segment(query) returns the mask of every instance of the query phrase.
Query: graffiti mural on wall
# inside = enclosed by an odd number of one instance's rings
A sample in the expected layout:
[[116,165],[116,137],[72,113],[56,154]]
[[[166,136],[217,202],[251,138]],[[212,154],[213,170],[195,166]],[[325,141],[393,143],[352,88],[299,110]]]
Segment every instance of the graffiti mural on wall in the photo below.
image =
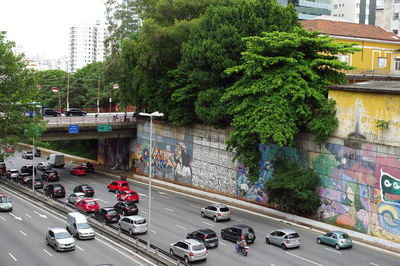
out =
[[125,138],[119,139],[98,139],[98,159],[99,163],[111,168],[115,170],[127,170],[129,167],[129,154],[128,156],[129,139]]
[[[192,184],[192,164],[193,148],[192,150],[193,141],[190,141],[190,136],[185,136],[189,139],[182,141],[170,138],[164,137],[159,138],[151,152],[152,160],[152,175],[187,184]],[[148,173],[150,158],[150,148],[148,142],[146,144],[146,139],[138,139],[138,143],[136,151],[137,161],[137,169],[144,173]]]

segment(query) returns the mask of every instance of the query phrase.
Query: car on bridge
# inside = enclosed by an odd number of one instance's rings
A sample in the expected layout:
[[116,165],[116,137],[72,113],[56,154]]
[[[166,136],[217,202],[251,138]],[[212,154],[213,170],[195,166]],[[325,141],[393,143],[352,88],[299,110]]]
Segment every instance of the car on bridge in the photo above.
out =
[[96,212],[95,211],[94,216],[97,220],[102,221],[105,223],[111,223],[118,222],[120,218],[120,216],[116,209],[112,207],[103,207]]
[[52,198],[64,198],[65,196],[65,188],[60,184],[48,184],[44,189],[45,196],[49,196]]
[[254,230],[249,226],[241,224],[241,225],[230,226],[230,227],[221,230],[221,238],[235,242],[240,241],[242,235],[245,239],[248,244],[252,243],[255,241],[256,237]]
[[45,108],[44,111],[44,116],[52,116],[56,117],[60,116],[60,112],[57,111],[53,109],[49,108]]
[[212,218],[214,221],[215,222],[222,220],[230,220],[231,218],[231,212],[229,208],[224,204],[213,204],[201,209],[201,217],[205,218],[206,217]]
[[188,234],[187,235],[187,239],[194,239],[204,244],[206,248],[214,248],[218,247],[219,242],[216,234],[213,230],[209,229],[199,229],[201,230],[197,230]]
[[[21,171],[19,172],[24,173],[28,173],[32,174],[33,172],[33,165],[29,164],[27,165],[25,165],[21,167]],[[35,174],[37,173],[37,169],[35,166]]]
[[32,185],[34,185],[34,189],[42,189],[44,187],[43,180],[42,182],[41,178],[35,177],[35,181],[33,183],[33,179],[31,178],[25,182],[25,184],[28,188],[32,188]]
[[17,179],[19,177],[20,173],[21,172],[17,169],[10,169],[6,171],[6,178],[9,179]]
[[135,233],[146,233],[148,229],[148,227],[146,219],[140,216],[136,215],[131,215],[133,216],[129,216],[125,217],[118,222],[118,228],[122,231],[127,231],[131,235]]
[[338,250],[342,248],[351,248],[352,246],[352,241],[350,237],[347,233],[340,231],[332,231],[323,235],[319,235],[317,238],[317,243],[320,244],[327,244],[333,246]]
[[78,108],[71,108],[67,110],[66,109],[65,114],[67,116],[86,116],[87,113]]
[[174,256],[175,255],[180,257],[184,259],[186,263],[190,263],[190,262],[202,260],[204,261],[207,259],[208,253],[208,252],[203,243],[196,241],[198,240],[190,239],[186,239],[177,242],[170,245],[170,254]]
[[77,166],[73,167],[70,171],[70,172],[72,175],[81,176],[85,176],[86,174],[86,168],[81,166]]

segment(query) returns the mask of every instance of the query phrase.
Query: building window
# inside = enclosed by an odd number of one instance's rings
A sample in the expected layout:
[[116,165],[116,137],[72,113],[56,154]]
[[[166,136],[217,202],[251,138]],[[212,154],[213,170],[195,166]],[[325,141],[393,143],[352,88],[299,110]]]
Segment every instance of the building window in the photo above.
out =
[[349,64],[349,55],[341,54],[337,55],[337,56],[340,62],[346,62],[348,66]]
[[398,34],[398,30],[393,30],[393,33]]
[[380,68],[386,68],[387,64],[387,58],[385,57],[378,57],[378,62],[377,67]]
[[395,64],[395,70],[398,71],[400,70],[400,59],[396,59]]
[[399,18],[399,13],[395,13],[394,12],[393,17],[394,20],[398,20]]

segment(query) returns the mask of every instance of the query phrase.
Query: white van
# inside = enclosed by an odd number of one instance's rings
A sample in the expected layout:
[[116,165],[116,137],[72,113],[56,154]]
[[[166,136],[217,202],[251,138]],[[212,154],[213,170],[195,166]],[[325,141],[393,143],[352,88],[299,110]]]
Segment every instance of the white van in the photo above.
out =
[[62,154],[50,154],[50,156],[46,158],[50,164],[52,164],[53,167],[58,168],[63,168],[65,164],[64,157],[64,155]]
[[66,228],[69,233],[73,235],[78,239],[93,239],[95,236],[95,231],[87,221],[86,216],[78,212],[74,212],[72,213],[68,213],[67,217]]

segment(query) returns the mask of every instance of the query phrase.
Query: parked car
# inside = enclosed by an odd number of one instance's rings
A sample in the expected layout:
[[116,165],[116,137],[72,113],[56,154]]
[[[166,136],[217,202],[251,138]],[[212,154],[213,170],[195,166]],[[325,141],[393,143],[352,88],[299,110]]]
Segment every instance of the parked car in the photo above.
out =
[[231,226],[227,228],[221,230],[221,238],[235,242],[239,241],[240,240],[242,235],[244,236],[247,243],[249,244],[254,242],[256,238],[255,232],[254,231],[250,226],[244,225],[234,225],[236,226]]
[[45,108],[44,111],[44,116],[52,116],[56,117],[60,116],[60,112],[50,108]]
[[46,170],[42,175],[42,180],[49,182],[58,182],[60,179],[60,175],[57,171],[53,170]]
[[116,191],[114,192],[119,193],[121,191],[130,190],[129,185],[126,181],[122,181],[118,180],[119,181],[114,181],[107,185],[107,189],[110,193],[110,191]]
[[77,202],[76,205],[77,210],[84,212],[84,213],[95,212],[99,210],[99,204],[95,201],[97,200],[91,199],[86,199],[88,198],[84,199],[83,199]]
[[133,215],[137,215],[138,213],[138,208],[135,203],[131,202],[118,202],[118,203],[114,205],[114,207],[118,213],[124,215],[122,216]]
[[31,151],[26,151],[22,153],[22,158],[27,159],[33,159],[33,152]]
[[67,199],[68,202],[75,205],[78,204],[76,203],[83,199],[85,199],[88,197],[84,194],[86,193],[79,192],[75,192],[71,194],[70,194]]
[[28,179],[25,183],[25,184],[28,188],[32,188],[32,185],[34,185],[34,189],[42,189],[44,187],[43,180],[42,182],[41,178],[35,177],[35,179],[33,183],[33,178]]
[[208,252],[204,245],[196,240],[192,239],[185,239],[187,240],[182,240],[177,242],[170,245],[170,254],[178,256],[184,259],[186,263],[189,263],[195,261],[201,260],[205,261],[207,259],[208,253]]
[[66,116],[86,116],[86,112],[85,112],[80,109],[76,108],[71,108],[65,111],[65,113]]
[[13,206],[10,199],[6,196],[4,195],[0,195],[0,211],[12,211],[13,207]]
[[52,164],[51,164],[47,162],[39,162],[37,165],[37,169],[42,171],[51,170],[52,168]]
[[94,172],[95,170],[93,164],[89,162],[85,162],[87,163],[83,163],[81,166],[86,168],[86,172]]
[[66,229],[60,228],[50,228],[47,233],[46,236],[46,244],[51,246],[57,251],[74,250],[75,248],[75,241],[74,239]]
[[25,165],[21,167],[21,171],[19,172],[24,173],[34,174],[33,173],[33,169],[36,169],[35,170],[35,174],[37,174],[37,168],[35,168],[37,167],[33,168],[33,165],[29,164],[27,165]]
[[53,198],[64,198],[65,196],[65,188],[60,184],[49,184],[44,188],[44,192],[46,196],[49,196]]
[[90,185],[86,184],[82,184],[84,185],[79,185],[74,188],[73,191],[74,192],[80,192],[84,193],[87,197],[93,197],[95,193],[93,188]]
[[338,250],[342,248],[351,248],[352,246],[352,241],[350,237],[347,233],[340,231],[333,231],[327,233],[323,235],[319,235],[317,238],[317,243],[322,244],[327,244],[333,246]]
[[200,229],[188,234],[186,238],[189,239],[194,239],[204,244],[206,248],[214,248],[218,247],[219,242],[216,234],[213,230],[209,229]]
[[6,178],[9,179],[17,179],[20,174],[20,171],[17,169],[10,169],[6,171]]
[[213,219],[215,223],[216,222],[222,220],[230,220],[231,218],[231,212],[229,208],[224,204],[213,204],[201,209],[201,217],[208,217]]
[[94,217],[99,220],[104,222],[105,223],[109,223],[118,222],[118,221],[120,218],[120,216],[118,212],[112,207],[104,207],[95,212]]
[[139,196],[136,191],[130,190],[122,190],[124,191],[120,191],[117,193],[116,194],[117,199],[123,201],[128,201],[139,202]]
[[118,222],[118,226],[121,231],[125,231],[129,232],[130,235],[137,233],[146,233],[148,229],[148,227],[146,219],[140,216],[136,215],[131,215],[133,216],[128,216],[123,218]]
[[295,231],[291,229],[281,229],[273,231],[266,236],[266,243],[270,244],[274,244],[279,246],[283,249],[300,247],[301,242],[299,234]]
[[70,171],[70,172],[72,175],[81,176],[85,176],[86,174],[86,168],[81,166],[74,166]]

